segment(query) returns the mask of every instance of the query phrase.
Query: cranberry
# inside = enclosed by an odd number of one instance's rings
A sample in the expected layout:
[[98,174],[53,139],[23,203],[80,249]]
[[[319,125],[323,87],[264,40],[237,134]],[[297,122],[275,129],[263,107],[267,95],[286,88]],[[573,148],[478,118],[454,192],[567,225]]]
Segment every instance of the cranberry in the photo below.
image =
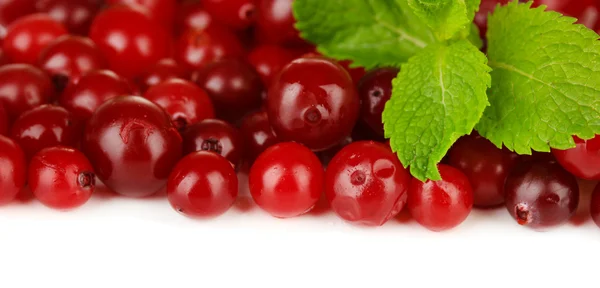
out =
[[272,215],[279,218],[286,218],[298,216],[307,212],[313,208],[322,194],[324,177],[323,169],[319,160],[309,149],[302,145],[292,142],[288,142],[275,145],[269,148],[256,159],[249,173],[249,185],[251,194],[257,205]]
[[183,158],[175,167],[169,177],[167,188],[167,193],[169,201],[174,209],[185,215],[195,217],[214,217],[224,213],[233,205],[238,193],[238,179],[235,171],[229,162],[224,158],[214,153],[203,151],[199,151],[191,154]]
[[189,81],[178,79],[172,79],[161,83],[151,88],[145,93],[144,97],[149,100],[157,104],[164,109],[171,117],[176,128],[182,131],[188,126],[206,119],[214,118],[214,109],[210,99],[204,91]]
[[346,60],[342,61],[339,62],[339,63],[350,75],[354,83],[359,83],[362,78],[366,75],[366,70],[362,67],[351,67],[352,65],[352,61]]
[[107,0],[108,3],[113,4],[124,4],[136,7],[141,8],[148,14],[153,21],[162,25],[166,28],[170,30],[172,28],[174,21],[174,17],[176,10],[176,5],[175,1],[171,0]]
[[189,29],[194,30],[203,30],[210,26],[212,22],[212,16],[206,11],[201,3],[191,1],[193,2],[187,2],[181,3],[178,9],[176,20],[176,31],[180,33],[185,31]]
[[6,135],[8,132],[9,127],[8,116],[3,104],[0,101],[0,135]]
[[178,64],[172,59],[163,59],[155,64],[146,71],[140,78],[138,82],[141,86],[142,90],[145,91],[149,88],[167,80],[176,78],[183,79],[187,79],[188,77],[185,69]]
[[169,52],[169,48],[170,42],[166,30],[158,24],[154,22],[144,13],[136,9],[125,6],[114,6],[102,12],[94,19],[90,32],[90,37],[97,45],[107,59],[111,70],[127,78],[131,78],[142,74],[153,64],[166,56]]
[[464,221],[472,210],[473,202],[473,193],[467,177],[463,173],[456,169],[443,164],[439,164],[438,168],[443,180],[422,182],[415,178],[411,182],[408,194],[408,208],[411,214],[416,221],[428,229],[435,231],[444,231],[456,227]]
[[86,203],[91,196],[95,188],[95,175],[92,167],[90,163],[83,153],[71,148],[61,147],[52,147],[40,151],[31,161],[29,169],[28,181],[30,189],[40,202],[49,207],[57,209],[69,209],[76,208]]
[[303,43],[302,39],[299,36],[298,30],[294,27],[295,21],[292,10],[292,4],[294,0],[257,0],[257,31],[266,43],[277,44],[284,44],[295,45]]
[[70,83],[61,96],[59,100],[60,104],[72,113],[78,119],[85,121],[90,118],[96,109],[103,103],[108,100],[118,96],[128,95],[132,92],[130,87],[126,81],[113,72],[106,70],[98,70],[83,75],[77,83]]
[[371,129],[380,135],[384,134],[382,118],[382,113],[386,103],[391,98],[392,90],[392,81],[398,74],[399,70],[395,68],[380,68],[371,71],[367,74],[359,81],[358,90],[359,95],[362,101],[361,117],[364,122],[371,127]]
[[518,156],[506,149],[499,149],[486,139],[478,135],[474,134],[460,138],[451,149],[449,153],[449,165],[461,170],[468,178],[473,189],[474,205],[481,207],[491,207],[500,205],[504,203],[504,186],[507,176],[518,160]]
[[239,164],[243,156],[243,141],[239,131],[228,123],[220,120],[213,119],[209,119],[192,125],[182,133],[183,141],[183,150],[185,155],[198,151],[210,151],[220,155],[227,159],[234,165]]
[[276,75],[290,62],[295,58],[293,51],[287,49],[279,46],[271,45],[262,45],[264,46],[259,46],[253,49],[248,56],[248,62],[253,66],[260,76],[265,86],[269,87]]
[[44,14],[33,14],[19,19],[13,22],[8,28],[6,37],[3,43],[3,49],[9,59],[13,62],[17,63],[36,64],[43,49],[55,39],[68,33],[63,25],[48,16]]
[[240,128],[246,148],[246,152],[248,159],[252,161],[268,148],[278,143],[279,141],[277,137],[274,133],[269,122],[267,113],[263,110],[251,113],[245,116],[242,120]]
[[408,171],[404,169],[397,156],[387,147],[383,144],[370,141],[360,141],[347,145],[330,162],[325,175],[325,192],[328,200],[334,212],[347,221],[367,225],[378,226],[382,225],[401,211],[406,203],[411,176]]
[[553,149],[552,152],[560,164],[568,171],[575,176],[583,179],[592,180],[600,180],[600,135],[596,135],[595,137],[589,140],[583,140],[578,137],[573,137],[576,144],[575,148],[564,150]]
[[0,136],[0,205],[10,202],[15,199],[20,190],[23,188],[26,182],[26,162],[24,153],[20,147],[12,140],[1,135]]
[[96,14],[100,9],[101,1],[97,0],[38,0],[36,6],[36,7],[39,12],[45,13],[57,21],[63,23],[69,32],[80,35],[87,35],[88,32],[93,19]]
[[509,175],[506,181],[505,186],[506,207],[513,218],[520,224],[536,229],[540,229],[559,225],[569,220],[578,206],[579,200],[579,190],[576,178],[571,175],[566,171],[556,162],[542,161],[526,161],[515,167]]
[[293,61],[285,67],[275,80],[269,91],[267,99],[267,110],[270,120],[275,132],[282,140],[299,142],[314,150],[324,150],[337,144],[350,134],[357,120],[360,107],[359,98],[351,78],[341,66],[328,60],[320,58],[301,58]]
[[33,108],[49,102],[55,97],[55,90],[49,77],[42,71],[32,66],[24,64],[13,64],[0,67],[0,102],[3,103],[9,118],[9,124],[24,112]]
[[198,71],[194,78],[196,83],[207,92],[213,101],[219,117],[224,119],[231,120],[238,119],[248,112],[260,107],[262,100],[261,95],[263,91],[263,86],[260,77],[251,66],[239,60],[231,59],[214,62],[210,64]]
[[35,12],[35,6],[36,0],[4,0],[0,2],[0,26],[6,26],[18,19],[26,15],[31,14]]
[[599,228],[600,226],[600,184],[598,184],[595,188],[592,195],[590,210],[592,218],[595,223]]
[[191,71],[201,68],[210,63],[216,61],[226,58],[236,58],[243,55],[243,49],[242,45],[235,34],[225,28],[216,25],[212,25],[203,30],[195,30],[191,29],[184,32],[179,38],[175,46],[175,56],[177,61]]
[[69,81],[73,82],[77,82],[82,75],[90,71],[106,68],[106,63],[101,53],[94,43],[94,42],[87,38],[66,35],[57,39],[53,42],[42,52],[40,57],[39,66],[51,76],[56,87],[60,91],[65,88]]
[[253,0],[203,0],[202,3],[206,10],[215,20],[232,28],[238,30],[242,30],[247,28],[253,24],[256,16],[256,7]]
[[354,142],[361,141],[365,141],[363,140],[356,140],[351,136],[349,136],[344,138],[341,142],[332,147],[322,151],[316,152],[317,157],[319,158],[324,167],[327,167],[333,158],[345,147],[350,144]]
[[573,17],[578,19],[578,23],[586,25],[588,28],[593,29],[594,25],[598,22],[600,16],[599,5],[596,0],[534,0],[533,8],[542,5],[546,5],[548,10],[553,10],[565,15]]
[[87,126],[83,144],[86,153],[94,167],[98,176],[109,188],[122,195],[133,197],[142,197],[151,195],[163,188],[170,172],[181,157],[181,139],[177,131],[172,124],[170,117],[158,106],[144,98],[135,96],[126,96],[111,99],[100,106],[89,121]]

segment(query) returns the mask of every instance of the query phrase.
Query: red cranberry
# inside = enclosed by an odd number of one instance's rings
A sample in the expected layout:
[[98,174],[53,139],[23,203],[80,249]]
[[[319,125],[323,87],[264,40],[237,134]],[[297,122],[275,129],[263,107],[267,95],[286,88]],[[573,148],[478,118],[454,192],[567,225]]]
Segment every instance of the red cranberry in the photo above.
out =
[[6,27],[14,21],[26,15],[30,14],[35,13],[35,6],[36,0],[4,0],[0,2],[0,26]]
[[258,206],[272,215],[279,218],[286,218],[298,216],[307,212],[313,208],[319,199],[323,191],[324,173],[319,159],[306,147],[293,142],[275,144],[258,157],[251,168],[249,176],[249,184],[251,195]]
[[371,71],[367,74],[359,81],[358,90],[359,95],[362,101],[361,112],[362,120],[374,131],[380,135],[384,134],[382,118],[382,113],[386,103],[391,98],[392,90],[392,81],[398,74],[399,70],[395,68],[379,68]]
[[296,28],[294,27],[295,21],[292,11],[292,4],[294,0],[257,0],[257,30],[261,37],[266,43],[279,44],[286,44],[295,45],[303,43]]
[[253,0],[203,0],[202,3],[206,10],[215,20],[232,28],[238,30],[242,30],[248,28],[254,23],[256,14],[256,7]]
[[578,23],[585,25],[592,30],[593,28],[600,18],[600,3],[595,0],[534,0],[533,8],[542,5],[546,5],[548,10],[556,11],[564,15],[570,16],[578,19]]
[[182,133],[183,141],[183,150],[185,155],[198,151],[210,151],[220,155],[228,160],[234,165],[239,164],[243,156],[243,141],[239,131],[228,123],[220,120],[212,119],[208,119],[192,125]]
[[178,79],[172,79],[161,83],[151,88],[145,93],[144,97],[149,100],[157,104],[164,109],[171,117],[175,126],[181,131],[190,125],[201,121],[205,119],[210,119],[215,117],[214,109],[211,101],[207,94],[201,89],[189,81]]
[[9,126],[9,122],[7,113],[1,101],[0,103],[0,135],[6,135],[8,132]]
[[115,6],[100,13],[94,20],[90,32],[90,37],[97,45],[107,59],[111,70],[127,78],[131,78],[143,74],[153,64],[160,60],[168,55],[170,42],[166,30],[158,24],[152,21],[147,15],[140,11],[130,7],[122,6]]
[[233,205],[238,193],[238,181],[236,173],[231,164],[224,158],[216,154],[204,151],[200,151],[191,154],[183,158],[175,167],[169,177],[167,188],[167,193],[169,201],[172,207],[179,212],[187,216],[196,217],[213,217],[218,216],[226,212]]
[[216,25],[212,25],[203,30],[187,30],[181,35],[176,44],[175,51],[176,60],[190,71],[199,69],[212,62],[227,58],[236,58],[243,55],[243,47],[235,34],[225,28]]
[[36,64],[43,49],[49,45],[53,40],[68,33],[63,25],[48,16],[44,14],[33,14],[19,19],[12,23],[8,28],[6,36],[3,45],[3,49],[7,56],[12,62],[17,63]]
[[89,121],[87,126],[83,144],[86,153],[94,167],[99,178],[112,190],[123,195],[133,197],[142,197],[151,195],[163,188],[170,172],[181,157],[181,139],[170,118],[162,109],[145,98],[134,96],[112,98],[100,106]]
[[176,31],[179,32],[178,34],[190,29],[193,30],[203,30],[210,26],[213,20],[211,15],[204,9],[203,5],[199,2],[185,2],[180,4],[178,10],[176,20]]
[[439,164],[438,168],[443,180],[422,182],[415,177],[411,182],[408,194],[408,209],[415,220],[423,226],[432,231],[444,231],[456,227],[464,221],[472,210],[473,202],[473,193],[467,177],[463,173],[456,169],[443,164]]
[[516,166],[509,175],[506,181],[505,188],[506,206],[510,214],[519,224],[536,229],[541,229],[559,225],[569,220],[578,206],[579,200],[579,190],[576,178],[571,175],[566,171],[556,162],[540,161],[526,161]]
[[167,80],[176,78],[181,79],[187,79],[188,76],[184,68],[171,59],[163,59],[155,64],[146,71],[139,80],[138,82],[141,86],[142,90],[145,91],[149,88]]
[[9,118],[9,123],[13,121],[23,113],[33,108],[49,102],[55,97],[55,90],[49,77],[42,71],[32,66],[24,64],[12,64],[0,67],[0,102],[3,103]]
[[598,227],[600,227],[600,184],[598,184],[595,188],[592,195],[590,211],[593,220]]
[[359,83],[362,78],[366,75],[366,70],[362,67],[351,67],[353,61],[345,60],[344,61],[340,61],[339,63],[350,75],[354,83]]
[[254,68],[261,78],[265,87],[269,87],[275,77],[283,68],[295,58],[294,52],[282,47],[273,45],[262,45],[264,46],[259,46],[253,49],[248,56],[248,61]]
[[268,148],[278,143],[279,141],[277,137],[274,133],[269,122],[267,113],[263,110],[251,113],[245,116],[242,120],[240,128],[246,149],[247,158],[252,161]]
[[596,135],[595,137],[589,140],[583,140],[575,136],[574,139],[576,144],[575,148],[564,150],[553,149],[552,152],[560,164],[568,171],[575,176],[583,179],[592,180],[600,180],[600,135]]
[[26,182],[26,162],[24,153],[20,147],[12,140],[1,135],[0,136],[0,205],[8,203],[15,199],[20,190],[23,188]]
[[176,10],[176,5],[175,1],[171,0],[106,0],[110,4],[124,4],[136,7],[141,8],[148,14],[153,21],[160,24],[170,30],[172,28],[174,21],[174,17]]
[[95,188],[95,175],[92,167],[90,163],[83,153],[71,148],[61,147],[53,147],[39,151],[32,160],[29,167],[28,183],[31,190],[37,199],[43,204],[49,207],[57,209],[71,209],[76,208],[86,203],[90,198]]
[[325,192],[328,200],[334,212],[342,218],[348,221],[361,224],[376,226],[382,225],[401,211],[406,203],[411,177],[409,173],[402,165],[395,154],[383,144],[370,141],[360,141],[348,145],[339,152],[330,162],[325,175]]
[[262,100],[261,95],[263,91],[262,83],[259,76],[251,66],[239,60],[231,59],[214,62],[210,64],[198,71],[194,78],[196,83],[207,92],[213,101],[219,117],[228,120],[236,120],[240,118],[249,111],[254,110],[260,107]]
[[267,110],[269,118],[275,132],[282,140],[299,142],[314,150],[324,150],[333,146],[341,141],[350,134],[358,118],[360,103],[354,84],[348,74],[341,66],[328,60],[320,58],[301,58],[293,61],[284,68],[272,85],[267,98]]
[[449,153],[449,165],[461,170],[468,178],[473,189],[474,205],[481,207],[491,207],[500,205],[504,203],[504,186],[507,176],[518,160],[518,155],[506,149],[499,149],[485,138],[475,134],[462,137],[454,144]]
[[93,19],[100,9],[101,5],[101,1],[97,0],[38,0],[36,6],[37,10],[40,12],[45,13],[57,21],[64,24],[68,31],[74,34],[83,35],[87,35],[88,32]]
[[132,92],[127,82],[115,73],[107,70],[98,70],[83,75],[76,84],[72,83],[69,84],[59,99],[60,105],[64,107],[72,113],[78,119],[85,121],[90,118],[96,109],[103,103],[108,100],[118,96],[128,95]]

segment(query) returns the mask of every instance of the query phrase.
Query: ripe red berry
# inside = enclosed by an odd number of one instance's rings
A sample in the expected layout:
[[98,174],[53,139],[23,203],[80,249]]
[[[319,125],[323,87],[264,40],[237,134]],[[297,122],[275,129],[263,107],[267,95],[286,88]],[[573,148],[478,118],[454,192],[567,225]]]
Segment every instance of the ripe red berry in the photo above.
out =
[[37,11],[48,14],[51,17],[65,26],[70,33],[81,35],[87,35],[93,19],[100,9],[103,1],[95,0],[38,0],[36,4]]
[[4,37],[6,27],[14,21],[26,15],[30,14],[35,13],[35,6],[36,0],[4,0],[0,2],[0,31],[2,31],[0,39]]
[[215,117],[214,109],[211,101],[206,92],[189,81],[178,79],[171,79],[163,82],[149,89],[144,95],[145,98],[157,104],[165,110],[171,117],[175,126],[179,131],[183,131],[187,127],[192,124],[199,122],[205,119],[211,119]]
[[595,188],[592,195],[590,210],[592,218],[595,223],[599,228],[600,226],[600,184],[598,184]]
[[339,65],[323,58],[301,58],[293,61],[283,69],[270,88],[266,103],[269,119],[276,134],[284,141],[295,141],[303,144],[313,150],[324,150],[337,144],[350,134],[358,118],[360,103],[354,84],[346,71]]
[[95,188],[95,175],[92,166],[84,154],[72,148],[62,147],[52,147],[39,151],[32,160],[30,164],[28,178],[29,187],[37,199],[43,204],[49,207],[57,209],[71,209],[76,208],[86,203],[90,198]]
[[277,74],[289,63],[295,58],[295,54],[292,51],[282,47],[273,45],[263,45],[255,48],[248,54],[248,61],[254,68],[259,75],[260,75],[264,85],[268,88]]
[[178,64],[172,59],[163,59],[155,64],[151,67],[138,79],[138,82],[141,87],[142,91],[146,91],[151,87],[170,79],[187,79],[188,77],[185,69]]
[[212,25],[203,30],[195,30],[191,29],[186,31],[180,36],[175,45],[175,57],[178,62],[190,71],[199,69],[212,62],[227,58],[235,58],[240,57],[244,54],[242,45],[237,37],[232,31],[217,25]]
[[181,157],[181,138],[173,125],[169,116],[157,105],[144,98],[135,96],[126,96],[111,99],[100,106],[89,121],[86,130],[83,145],[86,154],[89,158],[99,178],[112,190],[123,195],[133,197],[143,197],[153,194],[164,187],[169,174],[174,166]]
[[227,159],[234,165],[238,165],[242,159],[244,153],[243,148],[244,143],[239,131],[234,127],[228,123],[220,120],[212,119],[208,119],[192,125],[182,133],[183,141],[183,150],[185,155],[198,151],[210,151],[220,155]]
[[358,87],[358,92],[362,102],[361,107],[361,116],[363,121],[376,133],[383,136],[384,132],[382,118],[383,110],[387,101],[391,98],[392,90],[392,81],[398,74],[399,70],[395,68],[378,68],[380,69],[375,69],[366,74],[359,82]]
[[172,28],[174,21],[174,17],[176,9],[176,1],[172,0],[106,0],[110,4],[123,4],[131,6],[140,8],[149,15],[152,20],[170,30]]
[[269,148],[256,159],[249,173],[249,184],[251,195],[258,206],[272,215],[279,218],[286,218],[298,216],[311,210],[317,202],[322,194],[324,177],[323,169],[319,160],[307,147],[291,142],[287,142],[274,145]]
[[573,137],[576,144],[575,148],[564,150],[553,149],[552,152],[558,162],[568,171],[575,176],[583,179],[592,180],[600,180],[600,135],[596,135],[594,138],[587,140],[583,140],[578,137]]
[[24,153],[20,147],[12,140],[1,135],[0,136],[0,205],[11,202],[15,198],[26,182],[26,161]]
[[44,14],[33,14],[19,19],[12,23],[8,28],[6,36],[3,43],[3,49],[5,54],[12,62],[17,63],[36,64],[43,49],[55,39],[63,35],[68,34],[64,26],[49,16]]
[[439,164],[438,168],[443,180],[422,182],[416,178],[412,179],[408,194],[408,208],[413,218],[423,226],[432,231],[444,231],[456,227],[464,221],[472,210],[473,202],[473,193],[467,177],[463,173],[456,169],[443,164]]
[[0,101],[0,135],[6,135],[8,132],[9,127],[8,116],[3,104]]
[[299,35],[298,30],[294,27],[295,21],[292,10],[293,0],[257,0],[257,16],[256,20],[257,32],[264,42],[274,44],[284,44],[293,45],[302,44],[303,42]]
[[214,153],[203,151],[195,152],[185,157],[178,163],[170,174],[167,186],[167,193],[169,201],[172,207],[179,212],[187,216],[196,217],[214,217],[224,213],[233,205],[238,193],[238,180],[235,171],[230,163],[224,158]]
[[211,15],[204,9],[203,5],[199,2],[184,2],[180,4],[177,12],[176,23],[176,31],[178,35],[188,30],[203,30],[210,26],[213,20]]
[[325,193],[333,211],[342,218],[348,221],[360,224],[376,226],[382,225],[401,211],[406,203],[411,177],[408,171],[404,169],[397,156],[387,147],[383,144],[370,141],[360,141],[347,145],[335,156],[329,164],[325,176]]
[[346,60],[345,60],[337,62],[349,73],[354,83],[358,84],[362,78],[367,74],[366,70],[362,67],[351,67],[352,63],[352,61]]
[[201,3],[208,13],[217,21],[232,28],[232,29],[241,30],[248,28],[254,23],[256,15],[256,8],[254,0],[205,0]]
[[0,102],[3,103],[9,118],[9,122],[13,121],[23,113],[33,108],[49,102],[54,98],[55,90],[49,77],[42,71],[32,66],[24,64],[12,64],[0,67]]
[[533,8],[542,5],[546,5],[548,10],[556,11],[564,15],[577,18],[577,22],[586,26],[591,29],[593,28],[600,18],[600,3],[596,0],[534,0]]
[[266,111],[261,110],[249,114],[244,117],[241,122],[240,129],[246,149],[245,151],[248,160],[253,161],[263,152],[268,148],[278,143],[279,141],[272,129]]

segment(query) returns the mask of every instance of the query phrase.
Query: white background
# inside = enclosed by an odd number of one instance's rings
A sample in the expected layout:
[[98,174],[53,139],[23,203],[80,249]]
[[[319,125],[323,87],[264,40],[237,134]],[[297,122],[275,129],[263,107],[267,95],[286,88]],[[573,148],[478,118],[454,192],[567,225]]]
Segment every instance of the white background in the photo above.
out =
[[[463,224],[452,231],[441,233],[430,232],[414,222],[405,213],[378,228],[357,227],[343,222],[330,212],[319,211],[293,219],[280,220],[268,216],[243,195],[235,206],[223,216],[210,220],[194,220],[183,217],[171,209],[163,194],[146,199],[129,199],[113,195],[100,188],[98,192],[83,208],[68,212],[54,211],[33,200],[19,202],[0,208],[0,288],[25,287],[254,287],[427,287],[536,287],[550,284],[559,287],[600,287],[600,230],[589,218],[587,209],[582,209],[569,224],[546,232],[535,232],[518,226],[503,208],[492,210],[475,210]],[[595,183],[583,183],[583,203],[589,204],[589,191]]]

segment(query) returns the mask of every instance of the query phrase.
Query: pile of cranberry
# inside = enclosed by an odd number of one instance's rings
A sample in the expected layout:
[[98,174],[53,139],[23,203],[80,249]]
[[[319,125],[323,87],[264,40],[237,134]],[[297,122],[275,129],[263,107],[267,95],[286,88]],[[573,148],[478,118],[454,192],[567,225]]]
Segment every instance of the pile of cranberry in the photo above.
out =
[[[10,202],[28,190],[44,205],[61,210],[79,207],[89,200],[99,180],[115,193],[131,197],[145,197],[165,189],[172,208],[190,217],[214,217],[230,209],[238,195],[238,173],[249,173],[249,189],[256,204],[277,218],[296,217],[311,210],[323,196],[337,215],[350,222],[380,226],[407,207],[414,219],[434,232],[452,228],[464,221],[474,206],[487,208],[505,205],[513,217],[521,224],[537,229],[558,225],[568,220],[579,205],[579,190],[576,178],[600,180],[600,136],[586,142],[576,138],[577,148],[523,157],[495,146],[475,133],[458,140],[439,168],[443,180],[422,182],[411,177],[383,138],[382,110],[391,93],[391,82],[399,70],[383,67],[368,72],[321,56],[295,31],[291,0],[210,0],[192,1],[160,0],[10,0],[0,2],[0,34],[2,41],[0,76],[0,205]],[[594,193],[591,209],[595,222],[600,225],[600,186]],[[477,19],[480,23],[488,11],[483,8]]]

